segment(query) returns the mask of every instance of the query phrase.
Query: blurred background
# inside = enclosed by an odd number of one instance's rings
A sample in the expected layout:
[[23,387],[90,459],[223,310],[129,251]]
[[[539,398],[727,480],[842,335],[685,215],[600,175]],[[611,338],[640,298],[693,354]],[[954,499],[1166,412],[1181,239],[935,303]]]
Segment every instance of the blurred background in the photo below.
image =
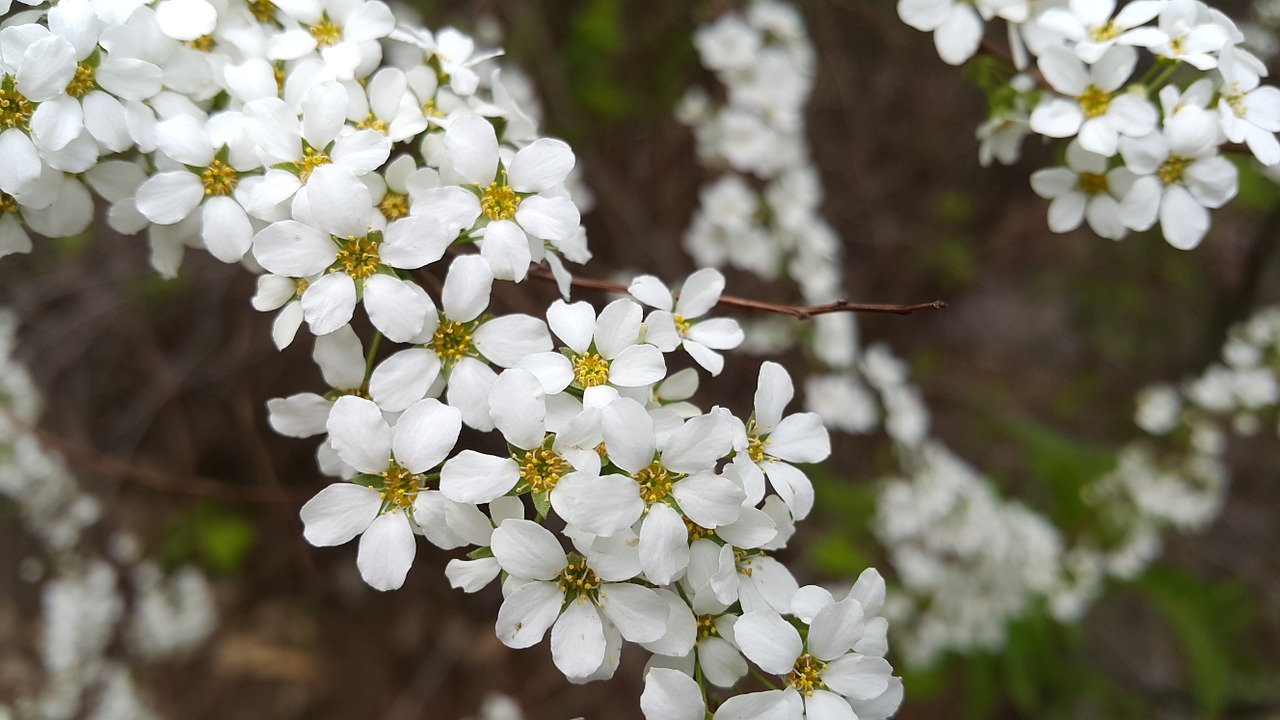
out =
[[[158,713],[168,718],[344,719],[416,720],[473,716],[491,691],[510,695],[528,718],[637,718],[644,654],[630,647],[613,681],[571,687],[551,664],[548,646],[509,651],[492,634],[500,597],[496,587],[471,596],[450,589],[442,571],[451,555],[424,543],[403,590],[382,595],[363,584],[355,568],[355,544],[317,550],[303,541],[297,508],[326,483],[314,466],[314,442],[277,437],[265,424],[265,400],[320,386],[305,338],[280,354],[270,343],[271,316],[250,309],[254,278],[198,252],[188,253],[180,279],[164,281],[148,268],[145,240],[110,236],[105,232],[37,245],[36,252],[0,262],[0,299],[21,318],[18,350],[47,398],[42,428],[115,526],[131,530],[165,567],[197,564],[213,581],[220,623],[212,639],[184,659],[140,668],[137,677]],[[933,413],[935,433],[1000,484],[1001,491],[1058,520],[1053,483],[1090,479],[1134,435],[1132,398],[1148,383],[1196,374],[1217,355],[1229,326],[1277,299],[1280,191],[1255,174],[1242,172],[1240,199],[1213,215],[1213,227],[1200,249],[1181,253],[1150,232],[1113,244],[1086,231],[1054,236],[1026,176],[1053,162],[1050,150],[1029,143],[1018,166],[980,168],[973,129],[986,117],[983,94],[965,72],[938,61],[930,36],[904,26],[887,0],[810,0],[799,3],[817,48],[819,73],[808,115],[811,147],[828,192],[822,208],[843,239],[850,301],[889,303],[946,300],[945,312],[859,319],[863,344],[885,339],[909,363]],[[1037,607],[1013,626],[1003,650],[946,657],[930,668],[911,668],[889,652],[907,686],[900,718],[1280,718],[1280,445],[1266,436],[1232,443],[1229,499],[1219,519],[1199,535],[1170,536],[1162,560],[1138,581],[1111,585],[1080,624],[1059,625]],[[423,22],[490,36],[531,79],[544,104],[544,132],[570,142],[597,206],[584,220],[596,258],[580,274],[599,278],[629,269],[676,282],[695,268],[679,246],[705,177],[695,163],[692,134],[671,115],[687,86],[708,81],[689,39],[727,3],[521,0],[517,2],[417,2]],[[870,532],[877,478],[895,471],[885,438],[836,435],[833,462],[816,476],[819,505],[784,555],[802,583],[848,583],[866,565],[894,575]],[[0,507],[0,702],[42,683],[38,653],[40,588],[18,570],[39,545],[25,535],[11,505]],[[748,414],[759,359],[738,353],[698,398]],[[531,282],[495,297],[497,310],[530,311],[555,299],[553,288]],[[786,303],[799,301],[793,290],[729,272],[728,294]],[[1241,19],[1250,9],[1238,2],[1222,9]],[[798,370],[800,356],[779,358]]]

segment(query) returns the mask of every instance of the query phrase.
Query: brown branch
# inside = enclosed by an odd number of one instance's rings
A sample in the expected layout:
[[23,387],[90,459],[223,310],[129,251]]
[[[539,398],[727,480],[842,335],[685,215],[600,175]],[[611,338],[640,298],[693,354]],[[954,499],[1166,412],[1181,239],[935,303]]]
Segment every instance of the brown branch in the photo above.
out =
[[0,411],[16,428],[33,436],[41,446],[58,454],[68,462],[92,473],[131,483],[157,491],[211,498],[233,502],[267,503],[297,502],[282,487],[262,488],[229,486],[215,479],[197,476],[179,476],[135,465],[116,457],[70,441],[38,428],[32,427],[13,414],[9,408],[0,406]]
[[[852,303],[842,299],[824,305],[808,306],[790,306],[722,295],[717,302],[721,305],[755,311],[789,315],[801,320],[807,320],[816,315],[838,312],[850,312],[907,315],[923,310],[939,310],[948,307],[944,301],[936,301],[907,305]],[[570,283],[575,287],[627,294],[627,286],[605,281],[574,277]],[[541,280],[555,282],[554,276],[548,268],[535,264],[529,268],[529,276]]]

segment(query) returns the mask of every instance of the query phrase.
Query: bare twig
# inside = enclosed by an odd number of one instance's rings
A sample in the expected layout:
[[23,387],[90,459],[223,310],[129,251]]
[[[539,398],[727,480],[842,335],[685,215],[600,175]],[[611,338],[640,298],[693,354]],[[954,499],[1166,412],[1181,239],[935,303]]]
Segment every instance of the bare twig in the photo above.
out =
[[[841,299],[831,303],[813,306],[791,306],[729,296],[721,296],[717,304],[755,311],[789,315],[801,320],[806,320],[818,315],[839,312],[851,312],[908,315],[919,311],[944,309],[948,305],[941,300],[909,305],[854,303]],[[604,281],[574,277],[571,282],[574,287],[626,294],[627,287],[620,284]],[[552,272],[543,266],[530,266],[529,276],[541,280],[555,282]]]
[[25,423],[8,408],[0,406],[0,412],[17,428],[32,435],[42,446],[59,454],[68,462],[92,473],[131,483],[157,491],[218,499],[233,502],[262,503],[266,504],[297,501],[278,487],[264,488],[231,486],[212,478],[197,476],[180,476],[132,464],[126,461],[65,439]]

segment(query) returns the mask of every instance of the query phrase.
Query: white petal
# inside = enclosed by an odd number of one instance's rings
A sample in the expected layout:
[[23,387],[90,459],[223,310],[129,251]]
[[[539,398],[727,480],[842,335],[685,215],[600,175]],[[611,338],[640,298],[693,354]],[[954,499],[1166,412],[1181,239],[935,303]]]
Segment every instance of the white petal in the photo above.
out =
[[707,473],[688,476],[673,485],[672,493],[680,507],[681,511],[700,526],[712,529],[733,523],[739,519],[745,497],[745,492],[730,480]]
[[1169,244],[1177,249],[1188,250],[1196,248],[1207,232],[1210,225],[1209,212],[1193,198],[1186,188],[1178,185],[1167,186],[1160,204],[1160,220],[1162,233]]
[[382,407],[391,412],[398,412],[426,396],[429,389],[439,375],[441,361],[434,351],[422,348],[411,348],[395,354],[380,363],[370,377],[369,388],[370,396]]
[[641,526],[639,547],[641,563],[646,577],[655,585],[669,585],[685,572],[689,560],[688,531],[679,513],[663,503],[655,503],[650,508]]
[[437,261],[443,256],[454,236],[448,233],[435,218],[427,216],[409,216],[392,222],[384,232],[384,239],[379,248],[379,254],[382,261],[390,266],[403,269],[416,269]]
[[136,200],[138,210],[150,221],[162,225],[175,224],[187,218],[205,197],[203,187],[198,177],[192,173],[185,170],[161,173],[150,177],[138,190]]
[[283,435],[302,438],[324,433],[332,402],[314,393],[299,393],[285,398],[275,398],[267,401],[268,423],[272,429]]
[[459,322],[470,322],[480,315],[488,307],[494,276],[488,264],[482,257],[474,255],[466,255],[457,257],[450,266],[442,291],[442,304],[445,314],[452,320]]
[[363,303],[371,321],[388,339],[397,342],[411,342],[423,328],[428,310],[418,294],[410,287],[408,282],[390,275],[378,273],[366,278],[363,283],[364,287]]
[[682,287],[680,297],[677,302],[675,311],[686,319],[701,317],[715,306],[725,286],[724,276],[717,270],[710,268],[704,268],[690,275]]
[[812,485],[805,474],[798,469],[784,462],[770,462],[765,469],[765,473],[769,480],[771,485],[785,501],[795,520],[804,519],[812,508],[814,500],[814,491]]
[[461,417],[457,409],[443,404],[434,399],[428,398],[416,402],[401,415],[394,430],[393,452],[398,463],[413,473],[423,473],[440,464],[454,447],[461,428]]
[[888,662],[881,658],[875,658],[854,654],[838,658],[832,661],[822,673],[822,679],[833,690],[843,695],[860,700],[870,700],[880,695],[888,688],[892,669]]
[[269,224],[254,237],[254,258],[268,271],[281,275],[293,277],[306,277],[323,272],[335,261],[338,249],[326,233],[293,220]]
[[487,186],[493,181],[496,174],[498,158],[498,143],[493,127],[490,123],[479,115],[468,114],[460,117],[450,124],[445,133],[445,150],[447,159],[457,173],[469,182]]
[[585,354],[591,345],[596,317],[594,309],[587,302],[566,303],[562,300],[555,300],[547,311],[547,319],[552,332],[571,349],[578,354]]
[[828,605],[817,612],[811,623],[811,631],[809,637],[809,652],[818,659],[828,662],[848,652],[861,637],[864,631],[864,615],[862,605],[855,599],[847,599]]
[[616,625],[623,638],[631,642],[644,643],[658,640],[665,633],[670,609],[667,602],[651,589],[630,583],[605,583],[600,588],[600,609],[608,619]]
[[502,367],[511,367],[528,355],[550,351],[554,347],[545,322],[526,315],[508,315],[490,320],[480,325],[472,335],[473,346],[488,360]]
[[487,503],[506,494],[516,485],[520,478],[520,469],[510,457],[496,457],[469,450],[464,450],[445,464],[441,472],[440,490],[449,499],[459,503]]
[[399,513],[387,513],[377,517],[361,537],[357,558],[357,565],[365,582],[375,589],[383,591],[397,589],[402,586],[416,554],[416,539],[406,515]]
[[509,647],[519,649],[533,646],[541,641],[546,632],[559,617],[564,594],[555,584],[544,582],[532,582],[521,586],[505,599],[499,611],[496,626],[497,638]]
[[661,381],[666,373],[665,359],[659,349],[651,345],[630,345],[610,361],[609,383],[621,387],[641,387]]
[[568,606],[552,628],[551,647],[554,663],[568,679],[584,678],[595,672],[605,660],[606,643],[600,616],[594,604],[584,598],[580,598]]
[[495,427],[489,413],[489,400],[493,383],[496,379],[497,375],[488,365],[474,358],[464,357],[454,367],[450,375],[447,396],[448,402],[462,412],[463,422],[469,427],[487,433]]
[[535,141],[518,152],[508,169],[508,183],[517,193],[537,193],[545,191],[563,183],[574,166],[575,160],[573,153],[569,146],[561,140],[543,138]]
[[540,381],[532,374],[522,369],[511,369],[500,374],[491,388],[490,403],[491,416],[495,425],[509,443],[525,450],[530,450],[539,446],[545,438],[546,397]]
[[645,676],[645,688],[640,699],[640,706],[647,720],[704,720],[706,712],[705,702],[697,682],[681,671],[665,668],[651,668]]
[[941,59],[952,65],[960,65],[972,57],[976,53],[983,35],[983,22],[974,7],[962,4],[956,4],[947,20],[935,31],[934,37],[935,45]]
[[630,473],[636,473],[653,463],[656,447],[653,421],[643,406],[631,399],[623,398],[612,403],[604,409],[601,416],[603,437],[610,460],[617,466]]
[[734,627],[734,637],[743,654],[768,674],[784,675],[790,672],[803,650],[803,643],[797,631],[778,614],[770,612],[748,612],[742,616]]
[[356,305],[356,289],[353,280],[344,273],[337,272],[328,274],[310,284],[302,296],[301,303],[305,317],[313,334],[320,335],[335,331],[350,322]]
[[347,483],[336,483],[325,488],[300,508],[300,516],[304,526],[303,537],[312,545],[324,547],[344,544],[366,530],[378,515],[381,504],[381,497],[378,491],[363,486]]
[[771,361],[767,361],[761,364],[754,400],[754,418],[759,433],[763,435],[771,433],[782,418],[783,411],[794,395],[794,388],[789,375],[782,366]]
[[487,227],[481,245],[481,255],[490,264],[495,278],[520,282],[526,276],[532,257],[528,239],[523,230],[513,222],[504,220],[491,223]]
[[524,199],[517,210],[515,217],[516,222],[533,237],[558,242],[567,240],[573,236],[581,223],[580,212],[571,200],[561,197],[549,198],[541,196],[532,196]]
[[628,288],[628,293],[641,303],[662,310],[670,311],[673,307],[673,300],[671,290],[658,278],[651,275],[641,275],[633,279]]
[[825,690],[815,690],[812,695],[804,698],[805,710],[805,719],[810,720],[859,720],[849,703],[841,696]]
[[243,208],[232,197],[211,197],[205,204],[202,213],[202,238],[206,247],[217,259],[228,263],[239,262],[252,245],[254,237],[253,227]]
[[330,414],[327,426],[331,442],[345,462],[361,472],[375,474],[381,473],[387,469],[392,447],[392,431],[383,417],[380,409],[371,401],[353,396],[343,396],[336,401]]
[[638,519],[644,510],[644,502],[639,495],[639,487],[635,481],[627,476],[613,474],[595,477],[581,472],[574,472],[562,477],[551,494],[551,501],[556,513],[567,522],[590,533],[607,536],[630,526]]
[[566,555],[553,534],[535,522],[515,518],[506,520],[494,530],[491,540],[491,549],[504,570],[518,579],[551,580],[564,570],[567,563]]

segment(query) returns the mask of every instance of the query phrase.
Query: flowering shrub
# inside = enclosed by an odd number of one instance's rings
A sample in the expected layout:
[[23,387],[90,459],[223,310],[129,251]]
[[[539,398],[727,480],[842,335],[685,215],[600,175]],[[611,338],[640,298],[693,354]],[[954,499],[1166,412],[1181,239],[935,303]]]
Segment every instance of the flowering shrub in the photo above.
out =
[[[1161,529],[1200,527],[1217,513],[1226,476],[1219,462],[1226,430],[1254,433],[1280,399],[1272,366],[1275,318],[1265,313],[1234,334],[1224,361],[1181,389],[1155,388],[1142,395],[1138,424],[1182,452],[1166,458],[1142,442],[1121,450],[1118,467],[1085,489],[1102,518],[1096,536],[1067,537],[1022,501],[1002,499],[987,480],[930,432],[930,414],[904,363],[884,344],[859,352],[853,309],[905,312],[942,306],[856,307],[845,302],[841,239],[819,213],[824,191],[807,146],[804,109],[818,64],[800,13],[778,0],[755,0],[699,28],[693,46],[722,87],[689,89],[676,113],[694,131],[698,160],[712,172],[683,243],[701,269],[678,282],[645,274],[619,284],[585,282],[573,274],[592,257],[580,219],[588,198],[569,144],[540,134],[536,113],[496,51],[451,28],[433,32],[398,18],[385,3],[66,0],[6,8],[0,46],[0,256],[32,250],[27,228],[47,237],[75,236],[90,227],[99,198],[109,227],[122,234],[147,233],[153,268],[175,277],[189,247],[256,274],[255,310],[274,314],[271,339],[279,349],[308,342],[321,378],[314,390],[268,401],[268,424],[283,436],[318,439],[317,466],[332,482],[299,507],[305,540],[319,547],[358,543],[356,566],[362,581],[382,592],[403,587],[423,539],[455,555],[444,572],[465,593],[502,592],[495,636],[511,649],[549,643],[553,664],[573,684],[613,677],[627,642],[650,652],[640,709],[653,718],[887,718],[899,708],[905,687],[886,658],[893,626],[909,663],[925,666],[947,651],[999,646],[1008,622],[1044,598],[1058,619],[1077,619],[1108,577],[1134,578],[1157,553]],[[1193,0],[1138,0],[1126,6],[901,0],[901,19],[933,34],[942,59],[959,65],[983,49],[983,22],[999,17],[1008,23],[1010,69],[986,84],[994,114],[979,130],[982,163],[1016,161],[1025,134],[1064,140],[1063,165],[1031,175],[1055,233],[1088,226],[1112,240],[1159,225],[1171,246],[1190,250],[1208,233],[1209,213],[1237,195],[1237,168],[1219,153],[1242,144],[1263,165],[1280,163],[1280,97],[1230,19]],[[874,527],[901,588],[869,568],[836,590],[801,584],[777,557],[818,502],[809,467],[831,456],[829,429],[863,434],[884,426],[899,470],[881,486]],[[190,647],[209,633],[212,611],[198,575],[172,577],[178,611],[157,598],[161,571],[139,561],[136,651],[149,658]],[[774,361],[760,363],[749,413],[694,402],[704,376],[720,376],[730,351],[772,352],[799,345],[812,360],[799,411],[791,373]],[[110,596],[116,571],[100,563],[48,590],[49,638],[59,638],[76,597]],[[722,266],[796,288],[809,307],[783,307],[727,296]],[[69,713],[14,707],[19,716],[70,717],[86,688],[101,686],[146,718],[123,669],[76,676]],[[531,314],[490,311],[496,287],[549,279],[563,297]],[[89,510],[34,527],[53,547],[73,546]],[[722,317],[727,306],[795,316],[800,322]],[[572,296],[583,285],[623,295],[599,308]],[[108,601],[94,633],[119,623],[123,611]]]

